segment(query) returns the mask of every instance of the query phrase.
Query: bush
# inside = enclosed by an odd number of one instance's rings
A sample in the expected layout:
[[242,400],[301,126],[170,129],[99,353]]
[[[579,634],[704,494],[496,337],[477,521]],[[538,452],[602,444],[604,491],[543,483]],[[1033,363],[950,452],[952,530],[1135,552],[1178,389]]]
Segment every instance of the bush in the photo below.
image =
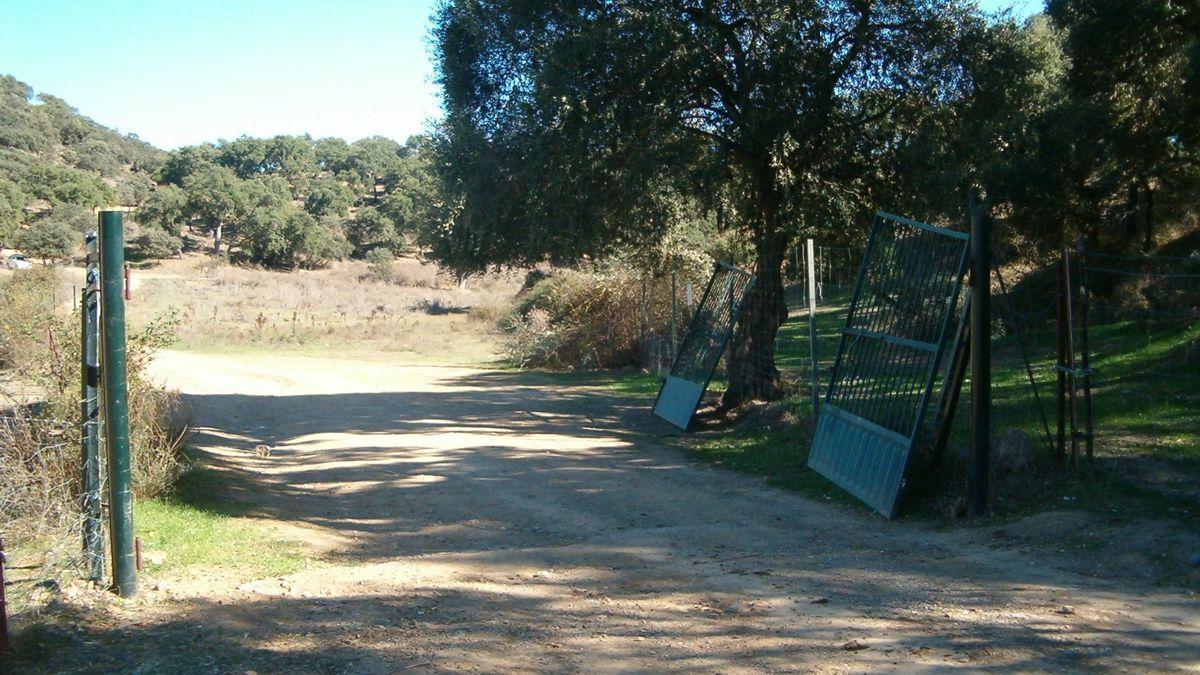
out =
[[395,259],[391,251],[385,248],[374,248],[367,253],[365,257],[369,269],[368,276],[376,280],[389,283],[393,281],[395,276],[394,269],[394,263]]
[[177,255],[182,249],[182,239],[157,227],[146,227],[129,243],[139,257],[151,259],[156,258],[165,258]]
[[19,232],[16,240],[17,246],[29,255],[48,261],[57,261],[71,257],[78,244],[82,243],[81,236],[66,223],[55,219],[41,219],[36,221],[26,230]]
[[[56,313],[50,299],[58,281],[54,268],[43,268],[16,275],[0,286],[0,364],[7,381],[19,381],[24,391],[36,394],[36,403],[0,390],[5,400],[0,412],[0,518],[5,542],[15,545],[52,536],[73,540],[79,519],[76,499],[79,489],[79,316]],[[128,337],[128,384],[135,493],[142,497],[157,495],[170,485],[181,467],[179,451],[186,426],[178,396],[151,384],[144,373],[153,353],[171,341],[176,325],[170,317]]]
[[[642,365],[643,337],[653,334],[665,335],[669,323],[670,299],[657,292],[644,301],[642,277],[630,272],[592,273],[563,270],[541,278],[520,294],[514,306],[501,323],[507,334],[506,351],[517,364],[527,367],[570,368],[613,368]],[[650,283],[654,290],[671,287],[659,280]]]
[[340,220],[327,218],[319,220],[308,213],[291,206],[280,208],[258,208],[242,225],[241,253],[246,259],[272,267],[287,268],[301,267],[306,268],[320,267],[331,261],[345,258],[353,250],[341,230]]

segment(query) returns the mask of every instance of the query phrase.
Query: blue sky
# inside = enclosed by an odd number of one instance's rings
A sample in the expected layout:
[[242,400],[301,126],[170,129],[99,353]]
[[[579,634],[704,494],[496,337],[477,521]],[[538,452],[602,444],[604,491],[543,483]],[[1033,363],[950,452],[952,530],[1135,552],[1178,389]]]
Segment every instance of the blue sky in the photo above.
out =
[[[267,136],[281,133],[344,137],[350,140],[378,134],[401,140],[421,130],[440,110],[429,57],[428,22],[437,0],[0,0],[0,73],[11,74],[38,90],[61,97],[95,120],[165,148],[244,135]],[[1015,6],[1016,13],[1024,16],[1041,7],[1040,0],[980,0],[986,10]]]

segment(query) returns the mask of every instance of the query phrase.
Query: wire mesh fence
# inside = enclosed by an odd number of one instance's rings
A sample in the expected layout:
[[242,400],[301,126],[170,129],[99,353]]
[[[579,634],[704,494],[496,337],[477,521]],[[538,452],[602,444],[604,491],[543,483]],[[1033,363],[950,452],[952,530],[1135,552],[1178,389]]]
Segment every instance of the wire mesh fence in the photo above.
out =
[[1185,256],[1132,256],[1080,250],[1067,253],[1068,268],[1073,274],[1069,311],[1074,320],[1070,337],[1076,356],[1071,374],[1076,380],[1073,415],[1089,455],[1094,441],[1095,452],[1118,455],[1151,451],[1165,461],[1177,459],[1200,464],[1200,320],[1200,252]]

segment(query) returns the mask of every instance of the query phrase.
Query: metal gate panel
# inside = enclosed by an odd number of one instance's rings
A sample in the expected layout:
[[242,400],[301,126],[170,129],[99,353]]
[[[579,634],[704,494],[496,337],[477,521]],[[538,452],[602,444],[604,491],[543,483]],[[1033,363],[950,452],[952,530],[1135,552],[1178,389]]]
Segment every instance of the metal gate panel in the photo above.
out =
[[844,327],[830,384],[820,414],[808,465],[889,518],[896,516],[909,457],[919,436],[959,298],[968,256],[968,235],[880,212],[876,216]]
[[753,275],[725,263],[718,263],[708,283],[675,356],[670,373],[663,383],[654,405],[654,414],[682,429],[686,429],[707,388],[732,333],[744,301],[756,280]]

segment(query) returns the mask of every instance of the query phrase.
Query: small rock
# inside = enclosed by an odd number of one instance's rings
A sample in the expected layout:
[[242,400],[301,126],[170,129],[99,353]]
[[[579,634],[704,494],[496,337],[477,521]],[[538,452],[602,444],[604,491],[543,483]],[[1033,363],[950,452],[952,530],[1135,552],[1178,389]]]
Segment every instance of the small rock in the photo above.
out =
[[825,597],[820,597],[812,600],[812,604],[824,605],[830,602],[829,598]]
[[1062,615],[1073,615],[1075,612],[1073,608],[1065,605],[1054,611],[1056,613]]
[[955,519],[965,516],[967,512],[967,501],[965,495],[958,495],[945,506],[945,513],[947,517]]
[[841,645],[841,649],[847,651],[859,651],[869,649],[870,646],[858,640],[852,640]]
[[1003,433],[995,444],[992,460],[992,465],[997,475],[1011,475],[1023,473],[1031,467],[1036,457],[1036,450],[1032,441],[1026,432],[1017,428],[1010,428]]

